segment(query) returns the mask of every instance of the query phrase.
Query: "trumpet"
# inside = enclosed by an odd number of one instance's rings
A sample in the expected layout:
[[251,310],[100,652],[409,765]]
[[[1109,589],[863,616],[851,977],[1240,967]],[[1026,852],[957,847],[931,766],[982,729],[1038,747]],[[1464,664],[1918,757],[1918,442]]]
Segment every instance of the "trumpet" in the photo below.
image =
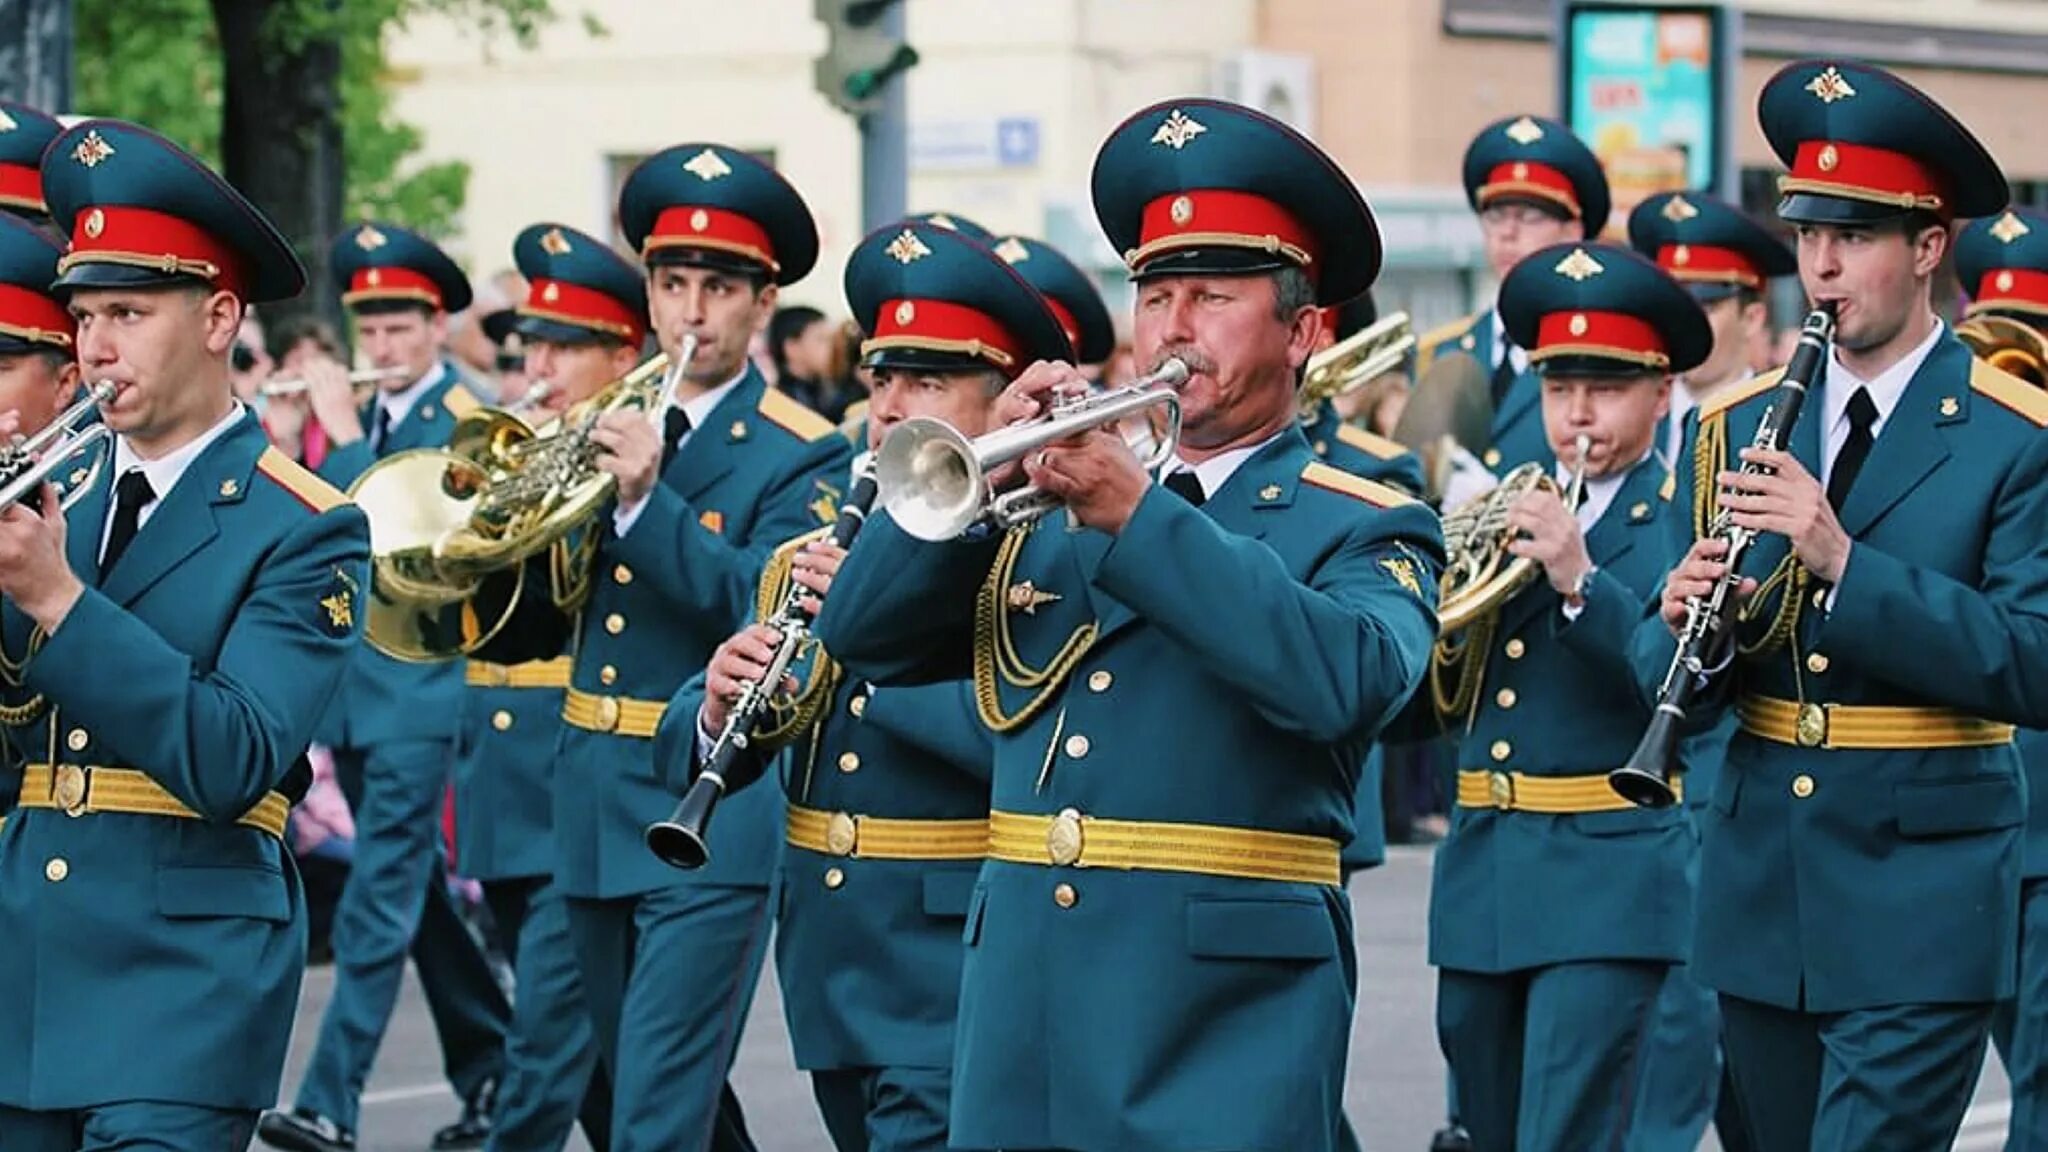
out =
[[[1726,542],[1725,571],[1706,598],[1689,598],[1677,647],[1659,690],[1651,722],[1627,764],[1608,773],[1611,788],[1630,802],[1641,807],[1664,808],[1676,803],[1676,755],[1692,698],[1705,686],[1710,670],[1721,666],[1720,656],[1732,641],[1731,617],[1743,559],[1759,533],[1733,524],[1725,508],[1716,515],[1709,535]],[[1824,301],[1806,316],[1797,345],[1755,433],[1752,448],[1784,450],[1810,387],[1819,380],[1835,327],[1835,304]],[[1758,465],[1744,464],[1741,472],[1749,475],[1762,470]]]
[[1350,395],[1376,378],[1399,367],[1417,342],[1408,313],[1397,311],[1310,357],[1298,394],[1303,419],[1313,420],[1324,402]]
[[[766,714],[786,674],[810,639],[811,617],[803,602],[810,591],[793,578],[774,618],[764,621],[780,634],[773,656],[762,677],[745,685],[697,775],[669,819],[649,826],[643,835],[648,849],[658,858],[676,868],[694,871],[709,862],[708,826],[717,804],[722,799],[738,758],[751,746],[755,727]],[[850,547],[875,499],[877,488],[872,473],[872,458],[865,454],[854,466],[854,482],[831,530],[831,542],[843,549]]]
[[[31,496],[64,465],[100,441],[110,439],[113,433],[104,423],[88,423],[101,406],[113,400],[119,387],[112,381],[98,381],[89,387],[86,394],[57,416],[42,430],[0,449],[0,508],[11,506]],[[106,457],[104,453],[93,462],[85,478],[69,486],[62,496],[61,506],[67,510],[91,485]]]
[[[413,374],[411,369],[403,366],[393,366],[382,368],[370,368],[351,371],[349,379],[354,391],[360,395],[369,392],[382,383],[408,377]],[[267,381],[258,388],[258,394],[266,398],[274,398],[303,395],[310,391],[310,382],[299,377]]]
[[1052,404],[1043,416],[970,439],[940,419],[915,416],[890,431],[876,455],[877,501],[908,534],[927,541],[951,540],[981,521],[1008,528],[1032,522],[1060,505],[1057,499],[1029,484],[1003,493],[992,492],[988,473],[1021,459],[1042,447],[1164,405],[1166,426],[1143,463],[1148,472],[1158,469],[1177,450],[1181,408],[1175,389],[1189,378],[1189,368],[1180,358],[1169,358],[1150,374],[1121,387]]

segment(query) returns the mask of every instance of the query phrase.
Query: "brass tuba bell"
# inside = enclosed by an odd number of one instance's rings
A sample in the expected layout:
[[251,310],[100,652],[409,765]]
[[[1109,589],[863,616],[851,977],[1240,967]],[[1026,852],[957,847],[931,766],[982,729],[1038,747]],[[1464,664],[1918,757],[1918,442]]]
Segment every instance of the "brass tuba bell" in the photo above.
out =
[[1956,335],[1980,359],[2038,388],[2048,388],[2048,338],[2030,324],[2000,315],[1983,314],[1961,322],[1955,328]]
[[1381,375],[1398,368],[1417,342],[1407,312],[1395,312],[1309,358],[1298,394],[1302,418],[1312,420],[1324,402],[1351,394]]

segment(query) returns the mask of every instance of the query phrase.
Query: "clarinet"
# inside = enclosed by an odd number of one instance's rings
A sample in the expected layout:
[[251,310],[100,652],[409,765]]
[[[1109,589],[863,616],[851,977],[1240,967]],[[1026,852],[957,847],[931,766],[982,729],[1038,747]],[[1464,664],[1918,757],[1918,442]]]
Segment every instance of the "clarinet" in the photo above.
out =
[[[811,614],[802,602],[810,591],[793,579],[775,615],[764,622],[778,631],[780,638],[763,677],[746,684],[691,785],[668,820],[648,826],[644,841],[655,856],[671,866],[687,870],[699,869],[709,862],[708,837],[709,823],[737,761],[752,745],[751,733],[766,713],[775,692],[810,635]],[[855,463],[854,480],[848,499],[841,507],[831,532],[831,541],[841,548],[850,547],[877,495],[870,453]]]
[[[1732,637],[1731,618],[1743,558],[1756,537],[1756,530],[1735,526],[1727,511],[1717,513],[1709,536],[1727,543],[1724,572],[1707,597],[1690,597],[1674,657],[1661,684],[1651,722],[1629,762],[1608,774],[1610,785],[1626,800],[1641,807],[1664,808],[1676,803],[1677,795],[1672,783],[1676,770],[1677,751],[1691,702],[1706,683],[1709,668],[1717,666]],[[1820,376],[1835,327],[1835,304],[1823,301],[1804,319],[1799,342],[1762,418],[1751,446],[1757,449],[1784,451],[1810,388]],[[1741,473],[1753,475],[1765,470],[1754,463],[1743,463]]]

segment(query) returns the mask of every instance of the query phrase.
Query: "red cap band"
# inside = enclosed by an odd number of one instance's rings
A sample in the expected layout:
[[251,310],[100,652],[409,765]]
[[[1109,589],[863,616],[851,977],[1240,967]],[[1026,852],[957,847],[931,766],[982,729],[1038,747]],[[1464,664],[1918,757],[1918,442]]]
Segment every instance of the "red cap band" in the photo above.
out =
[[2014,308],[2035,312],[2048,311],[2048,272],[2029,269],[2012,268],[1988,272],[1981,278],[1970,307],[1971,312],[1994,308]]
[[537,278],[531,282],[527,299],[517,310],[520,315],[592,328],[616,336],[629,345],[638,346],[644,339],[646,321],[635,309],[606,293],[581,285],[554,279]]
[[374,300],[412,300],[427,304],[437,310],[444,310],[444,301],[439,288],[431,278],[413,269],[397,266],[358,268],[351,276],[349,288],[341,298],[345,305]]
[[1057,320],[1075,354],[1079,354],[1081,343],[1080,329],[1077,321],[1073,315],[1062,303],[1052,296],[1042,294],[1041,297]]
[[1668,366],[1669,358],[1664,341],[1655,327],[1641,317],[1623,313],[1581,310],[1555,312],[1544,315],[1539,324],[1537,347],[1531,353],[1531,360],[1539,361],[1559,356],[1580,355],[1622,360],[1654,367]]
[[1164,253],[1202,247],[1233,247],[1282,253],[1316,277],[1319,246],[1311,232],[1276,202],[1247,192],[1228,190],[1192,190],[1156,198],[1147,205],[1142,216],[1139,248],[1125,254],[1126,263],[1135,271],[1147,259]]
[[1817,140],[1799,144],[1790,175],[1779,180],[1780,192],[1804,192],[1893,206],[1903,210],[1920,208],[1948,215],[1946,188],[1938,174],[1907,154],[1869,146]]
[[0,203],[47,212],[47,208],[41,192],[40,172],[36,167],[11,164],[0,164]]
[[1746,256],[1736,249],[1700,244],[1663,245],[1657,252],[1656,262],[1677,280],[1737,284],[1758,288],[1762,286],[1764,278],[1760,269]]
[[39,292],[17,285],[0,283],[0,332],[20,339],[70,348],[74,343],[75,323],[68,311],[55,300]]
[[862,345],[863,356],[872,349],[911,348],[956,353],[986,360],[1012,377],[1023,368],[1021,344],[991,315],[953,302],[927,299],[896,299],[883,302],[873,328],[874,336]]
[[1482,210],[1496,200],[1512,198],[1534,198],[1553,203],[1566,210],[1572,219],[1579,219],[1582,215],[1576,188],[1562,171],[1547,164],[1530,161],[1514,161],[1494,166],[1478,190],[1476,200]]
[[724,208],[694,205],[678,205],[662,210],[643,245],[643,259],[649,253],[663,248],[696,247],[732,253],[763,264],[773,273],[780,270],[768,232],[751,218]]
[[208,280],[218,288],[241,295],[245,281],[241,263],[232,249],[190,222],[158,211],[130,206],[108,205],[82,208],[75,217],[69,253],[59,261],[60,272],[80,263],[103,263],[154,269],[167,275],[184,274]]

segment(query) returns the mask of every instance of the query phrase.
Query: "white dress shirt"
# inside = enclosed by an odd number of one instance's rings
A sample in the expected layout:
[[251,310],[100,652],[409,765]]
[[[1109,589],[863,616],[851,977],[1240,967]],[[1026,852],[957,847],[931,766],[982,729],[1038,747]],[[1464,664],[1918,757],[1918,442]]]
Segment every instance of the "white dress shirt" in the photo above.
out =
[[[714,410],[745,376],[747,367],[743,364],[738,374],[724,383],[686,402],[681,406],[690,423],[688,429],[676,443],[677,452],[681,451]],[[613,521],[615,535],[622,539],[637,521],[644,510],[652,491],[629,506],[622,505],[614,510]],[[663,420],[657,422],[658,434],[665,419],[665,413]]]
[[1492,362],[1487,366],[1489,375],[1498,369],[1503,348],[1507,352],[1515,373],[1519,376],[1528,370],[1529,360],[1527,351],[1516,345],[1511,344],[1505,330],[1504,323],[1497,307],[1490,313],[1493,356]]
[[112,483],[109,488],[108,513],[103,523],[98,555],[103,557],[113,529],[113,496],[120,479],[132,471],[141,471],[150,484],[155,497],[138,512],[137,530],[147,523],[156,508],[161,505],[190,466],[210,445],[234,427],[246,410],[240,401],[234,401],[223,418],[201,435],[169,453],[153,460],[141,459],[126,436],[116,435],[114,439]]
[[[417,404],[423,395],[434,387],[446,376],[447,370],[445,364],[437,360],[421,378],[400,392],[378,391],[373,412],[373,428],[375,411],[380,410],[387,413],[387,434],[398,427]],[[373,446],[381,452],[382,444]]]
[[1911,351],[1872,380],[1859,379],[1835,357],[1830,355],[1826,363],[1822,399],[1825,436],[1823,447],[1823,467],[1819,479],[1824,491],[1832,473],[1833,463],[1849,434],[1851,425],[1847,412],[1849,400],[1858,387],[1866,388],[1878,412],[1870,432],[1874,443],[1910,382],[1942,336],[1946,326],[1938,319],[1927,337]]
[[1159,476],[1161,480],[1178,472],[1193,471],[1201,486],[1205,500],[1215,495],[1245,462],[1284,433],[1279,433],[1254,445],[1231,449],[1217,454],[1197,464],[1189,464],[1177,454],[1170,457],[1160,470]]

